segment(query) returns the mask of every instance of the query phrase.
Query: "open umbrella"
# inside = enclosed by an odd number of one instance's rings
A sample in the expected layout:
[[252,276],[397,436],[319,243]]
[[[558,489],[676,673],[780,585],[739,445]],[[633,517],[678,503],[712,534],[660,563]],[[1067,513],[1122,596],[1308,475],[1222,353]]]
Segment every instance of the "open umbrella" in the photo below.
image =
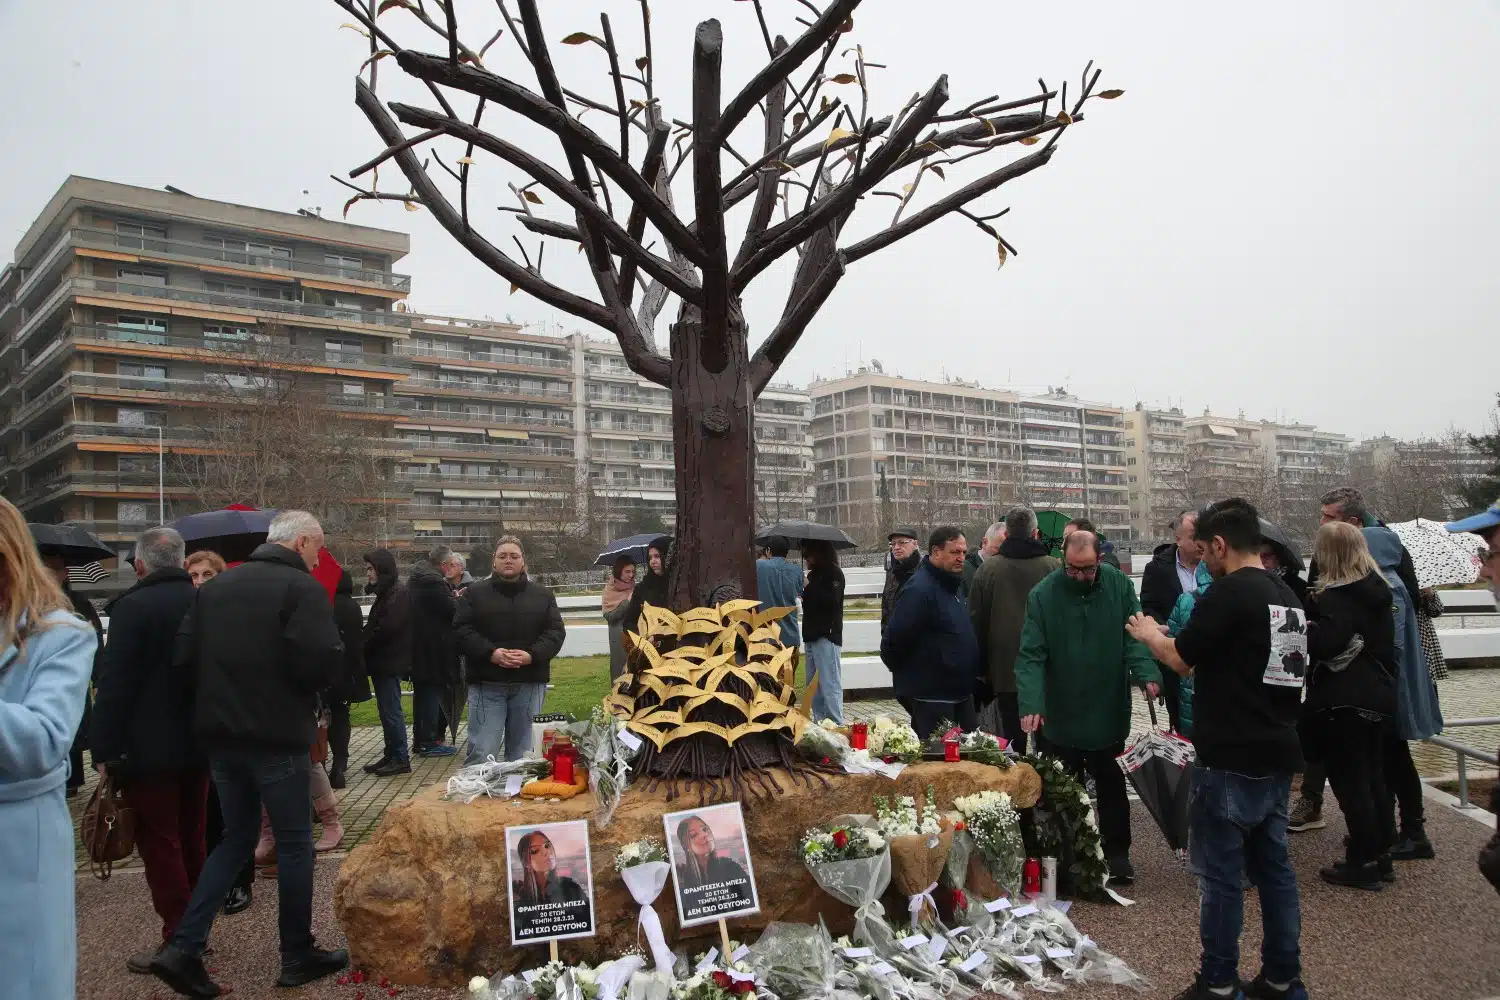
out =
[[1158,728],[1154,702],[1148,695],[1147,702],[1152,724],[1150,730],[1134,742],[1116,761],[1165,836],[1170,848],[1180,853],[1186,850],[1188,843],[1188,810],[1190,786],[1188,769],[1195,758],[1195,749],[1192,743],[1172,733],[1163,732]]
[[1419,518],[1412,521],[1389,524],[1411,556],[1419,585],[1423,588],[1452,584],[1469,584],[1477,581],[1481,565],[1481,556],[1487,549],[1483,539],[1474,534],[1450,533],[1444,523]]
[[858,544],[846,533],[835,526],[803,520],[783,520],[770,525],[758,533],[755,539],[757,544],[767,544],[772,537],[781,537],[794,541],[813,541],[828,542],[836,549],[848,549],[857,548]]
[[1262,540],[1273,547],[1282,566],[1292,568],[1295,572],[1302,573],[1304,566],[1300,556],[1280,527],[1264,518],[1259,518],[1259,526]]
[[629,556],[635,563],[644,564],[647,559],[647,550],[654,542],[670,540],[671,536],[659,532],[630,535],[610,542],[596,559],[595,566],[611,566],[620,556]]
[[28,527],[38,550],[43,555],[60,555],[67,566],[83,566],[107,558],[116,558],[116,553],[101,542],[96,536],[79,526],[68,524],[29,523]]
[[243,562],[255,548],[264,542],[271,522],[278,512],[274,510],[260,510],[246,505],[236,504],[220,510],[207,511],[178,518],[169,525],[183,536],[188,553],[203,550],[213,550],[230,563]]

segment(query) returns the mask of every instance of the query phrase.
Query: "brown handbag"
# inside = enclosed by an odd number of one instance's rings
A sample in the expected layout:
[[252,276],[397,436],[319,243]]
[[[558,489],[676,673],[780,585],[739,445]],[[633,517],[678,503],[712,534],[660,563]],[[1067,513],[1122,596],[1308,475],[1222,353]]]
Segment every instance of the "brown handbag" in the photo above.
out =
[[122,794],[111,775],[102,773],[80,822],[80,835],[89,856],[94,875],[101,880],[109,880],[113,865],[127,859],[134,853],[135,845],[134,835],[135,821],[134,811],[126,805]]
[[315,741],[310,748],[310,762],[314,764],[321,764],[327,762],[329,755],[329,741],[328,736],[330,720],[328,710],[319,713]]

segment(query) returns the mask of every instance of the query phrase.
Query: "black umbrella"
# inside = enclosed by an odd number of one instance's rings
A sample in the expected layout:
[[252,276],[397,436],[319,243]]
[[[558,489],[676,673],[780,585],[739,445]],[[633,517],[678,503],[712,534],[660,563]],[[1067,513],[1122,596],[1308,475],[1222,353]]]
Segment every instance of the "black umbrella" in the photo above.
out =
[[829,543],[836,549],[850,549],[858,547],[858,543],[842,530],[831,525],[803,520],[785,520],[776,522],[758,533],[755,540],[757,544],[768,544],[772,537],[781,537],[793,541],[816,541]]
[[1195,750],[1190,742],[1174,734],[1164,733],[1158,728],[1154,702],[1148,695],[1147,702],[1152,724],[1150,731],[1138,739],[1116,759],[1173,850],[1184,853],[1188,844],[1188,812],[1190,784],[1188,769],[1195,757]]
[[265,542],[270,524],[279,511],[260,510],[240,505],[233,505],[225,509],[207,511],[178,518],[169,525],[182,534],[188,552],[211,549],[229,562],[243,562],[255,548]]
[[620,556],[629,556],[634,563],[643,564],[647,561],[647,550],[653,543],[670,541],[671,536],[661,533],[645,533],[630,536],[610,542],[596,559],[595,566],[611,566]]
[[83,566],[107,558],[116,558],[116,553],[105,545],[95,536],[81,527],[69,524],[30,523],[28,525],[37,548],[42,555],[60,555],[67,566]]
[[1264,518],[1259,518],[1259,526],[1262,540],[1274,548],[1282,567],[1291,569],[1298,573],[1302,573],[1304,566],[1300,556],[1280,527]]

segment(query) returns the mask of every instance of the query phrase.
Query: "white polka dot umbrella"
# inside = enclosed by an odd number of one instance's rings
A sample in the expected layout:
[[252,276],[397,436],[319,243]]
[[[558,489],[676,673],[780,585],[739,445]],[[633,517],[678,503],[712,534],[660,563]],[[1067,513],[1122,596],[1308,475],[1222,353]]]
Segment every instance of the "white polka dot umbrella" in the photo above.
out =
[[1480,554],[1487,550],[1484,542],[1478,535],[1463,533],[1449,533],[1443,523],[1425,519],[1389,524],[1389,528],[1395,532],[1412,557],[1419,585],[1424,588],[1452,584],[1471,584],[1479,578]]

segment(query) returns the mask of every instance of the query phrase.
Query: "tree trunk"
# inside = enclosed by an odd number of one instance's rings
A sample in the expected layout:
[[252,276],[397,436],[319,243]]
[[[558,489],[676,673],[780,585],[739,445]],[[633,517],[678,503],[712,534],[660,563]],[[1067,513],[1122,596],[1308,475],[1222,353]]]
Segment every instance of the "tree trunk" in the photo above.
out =
[[716,604],[729,599],[757,596],[753,549],[754,483],[753,406],[746,325],[738,302],[732,302],[725,330],[705,330],[703,313],[685,304],[670,332],[671,380],[676,476],[676,550],[669,583],[673,611]]

